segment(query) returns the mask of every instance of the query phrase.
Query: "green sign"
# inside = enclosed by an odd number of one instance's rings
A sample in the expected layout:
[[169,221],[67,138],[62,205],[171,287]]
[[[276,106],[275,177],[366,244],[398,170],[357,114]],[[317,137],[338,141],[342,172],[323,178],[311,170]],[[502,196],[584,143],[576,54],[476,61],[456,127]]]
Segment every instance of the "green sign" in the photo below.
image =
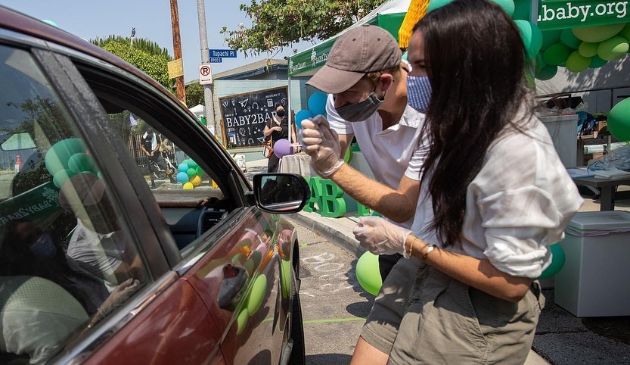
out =
[[[334,36],[315,46],[291,57],[289,63],[289,76],[311,76],[320,67],[324,65],[331,49],[337,36]],[[406,13],[396,13],[378,14],[365,23],[375,25],[385,29],[394,37],[398,40],[398,31]]]
[[311,74],[320,67],[324,65],[336,38],[331,38],[326,41],[315,46],[309,49],[297,54],[290,58],[289,65],[289,74],[292,76],[309,75]]
[[33,220],[40,217],[48,215],[60,209],[58,202],[58,191],[53,182],[47,182],[32,189],[4,201],[0,203],[0,225],[5,225],[14,220],[24,219]]
[[571,1],[561,0],[544,0],[539,3],[538,16],[538,25],[541,30],[549,30],[615,24],[630,22],[630,16],[628,12],[628,0],[575,0]]

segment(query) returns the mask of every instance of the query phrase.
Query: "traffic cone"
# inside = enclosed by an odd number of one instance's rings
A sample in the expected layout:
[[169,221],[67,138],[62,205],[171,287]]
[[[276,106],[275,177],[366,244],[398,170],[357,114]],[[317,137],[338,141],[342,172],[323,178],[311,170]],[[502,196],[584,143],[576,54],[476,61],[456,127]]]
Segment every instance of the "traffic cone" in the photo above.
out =
[[16,173],[19,172],[22,164],[21,156],[18,154],[16,155],[15,166],[15,171]]

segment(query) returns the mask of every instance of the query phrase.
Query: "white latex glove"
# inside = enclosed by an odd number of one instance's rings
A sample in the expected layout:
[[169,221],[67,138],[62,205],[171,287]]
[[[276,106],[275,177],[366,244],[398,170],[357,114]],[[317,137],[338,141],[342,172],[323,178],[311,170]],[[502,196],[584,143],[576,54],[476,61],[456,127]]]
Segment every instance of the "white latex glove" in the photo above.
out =
[[311,157],[311,165],[318,174],[323,177],[329,177],[342,167],[344,161],[340,157],[341,150],[337,133],[331,129],[326,119],[323,116],[319,115],[311,119],[304,119],[301,124],[302,142],[304,147],[304,151]]
[[411,231],[408,229],[401,227],[389,222],[382,218],[374,217],[364,217],[359,220],[358,225],[354,228],[353,232],[356,238],[364,248],[375,254],[392,254],[399,253],[404,255],[404,245],[407,238]]

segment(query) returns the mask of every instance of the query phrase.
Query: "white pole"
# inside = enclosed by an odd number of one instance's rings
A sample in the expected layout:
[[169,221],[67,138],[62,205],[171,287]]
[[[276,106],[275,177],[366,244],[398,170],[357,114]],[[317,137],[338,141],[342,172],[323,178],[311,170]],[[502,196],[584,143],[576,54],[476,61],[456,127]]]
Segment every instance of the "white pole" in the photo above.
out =
[[530,20],[532,24],[537,24],[538,15],[539,1],[537,0],[533,0],[531,1],[530,16]]
[[288,139],[289,143],[292,143],[292,112],[291,105],[292,107],[291,100],[291,77],[289,73],[288,76],[287,94],[287,98],[288,128]]
[[[223,139],[222,126],[216,123],[215,120],[213,98],[212,84],[203,85],[204,93],[204,110],[207,126],[214,125],[214,134],[218,140],[222,143]],[[197,0],[198,21],[199,25],[199,31],[201,54],[201,60],[202,64],[207,64],[210,68],[209,58],[209,54],[207,37],[206,24],[205,7],[204,0]]]

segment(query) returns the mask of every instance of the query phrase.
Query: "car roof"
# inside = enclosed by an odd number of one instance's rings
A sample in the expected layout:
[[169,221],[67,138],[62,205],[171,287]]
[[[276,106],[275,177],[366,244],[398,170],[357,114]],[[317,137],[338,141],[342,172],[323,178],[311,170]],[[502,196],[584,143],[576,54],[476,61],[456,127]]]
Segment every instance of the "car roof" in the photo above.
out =
[[174,101],[182,105],[187,110],[184,104],[179,101],[174,95],[163,87],[163,86],[140,70],[113,54],[83,39],[68,32],[27,15],[0,5],[0,28],[6,29],[58,44],[101,60],[116,66],[126,71],[160,89],[166,95]]

